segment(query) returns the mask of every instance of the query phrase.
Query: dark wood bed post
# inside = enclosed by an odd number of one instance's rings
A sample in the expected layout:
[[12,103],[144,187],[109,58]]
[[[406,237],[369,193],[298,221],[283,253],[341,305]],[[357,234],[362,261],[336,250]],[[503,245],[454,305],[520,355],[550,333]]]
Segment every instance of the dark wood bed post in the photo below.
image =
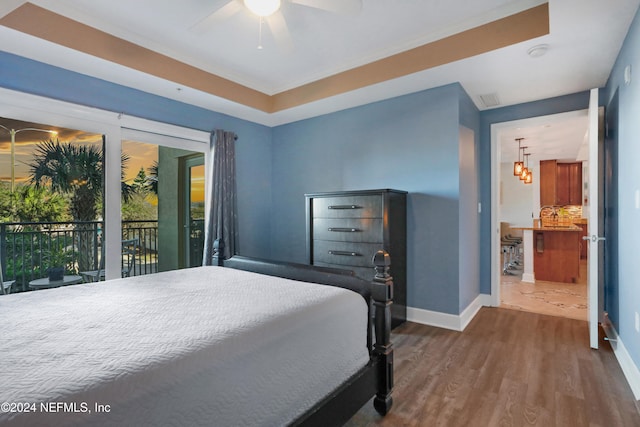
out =
[[213,248],[212,265],[217,266],[223,266],[223,254],[224,244],[222,240],[223,239],[217,239],[214,241]]
[[382,415],[386,415],[392,406],[393,372],[393,350],[391,340],[391,307],[393,296],[393,284],[392,279],[388,272],[390,264],[390,257],[388,253],[381,250],[374,255],[373,260],[376,272],[373,282],[372,291],[372,296],[375,313],[375,341],[373,352],[378,359],[379,378],[376,395],[374,399],[374,408]]

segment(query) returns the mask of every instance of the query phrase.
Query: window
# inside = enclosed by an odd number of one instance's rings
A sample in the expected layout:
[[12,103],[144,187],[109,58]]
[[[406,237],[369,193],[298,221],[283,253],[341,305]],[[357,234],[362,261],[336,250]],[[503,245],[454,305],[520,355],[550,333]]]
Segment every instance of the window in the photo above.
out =
[[[61,141],[71,140],[74,146],[94,146],[102,152],[101,167],[103,190],[95,204],[95,216],[85,231],[84,245],[88,264],[80,266],[79,237],[80,232],[70,225],[60,237],[52,238],[53,247],[70,249],[67,274],[78,273],[88,266],[101,271],[105,278],[114,278],[129,274],[146,274],[161,269],[179,268],[192,265],[195,254],[182,255],[169,252],[163,255],[163,240],[167,248],[172,248],[171,238],[184,239],[184,224],[176,223],[165,229],[163,206],[178,205],[183,206],[184,192],[188,191],[191,199],[190,188],[195,186],[195,182],[185,189],[175,188],[173,193],[161,190],[154,202],[153,183],[161,185],[162,156],[183,152],[177,159],[178,167],[173,179],[184,183],[183,173],[188,160],[197,157],[206,165],[208,161],[209,133],[133,118],[0,88],[0,116],[8,119],[0,123],[13,130],[26,122],[30,126],[56,130]],[[10,135],[0,127],[0,188],[11,184]],[[28,287],[28,281],[43,274],[44,262],[20,259],[10,267],[15,271],[26,268],[29,272],[21,285]],[[22,185],[25,176],[21,168],[26,163],[24,145],[15,151],[16,168],[13,181]],[[134,260],[136,267],[128,272],[124,242],[128,240],[138,240]],[[158,161],[154,177],[154,164],[136,162],[135,158],[148,156],[137,151],[136,147],[157,152]],[[123,189],[140,189],[136,199],[123,201]],[[32,252],[44,257],[49,250],[37,242]],[[11,218],[0,218],[5,225],[0,241],[6,245],[8,232],[6,224]],[[48,195],[48,203],[41,205],[52,208],[58,205],[54,196]],[[2,266],[7,273],[7,251],[2,251]],[[122,153],[131,152],[133,160],[122,162]],[[33,239],[20,243],[30,250]],[[45,215],[36,218],[40,221],[53,218]],[[67,193],[65,202],[69,203],[73,197]],[[81,178],[74,184],[83,185],[85,179]],[[17,134],[17,138],[28,135],[24,131]],[[4,209],[0,197],[0,212]],[[51,135],[40,132],[46,138]],[[31,268],[36,262],[39,268]],[[13,252],[22,253],[22,248]],[[74,219],[66,216],[64,220]]]

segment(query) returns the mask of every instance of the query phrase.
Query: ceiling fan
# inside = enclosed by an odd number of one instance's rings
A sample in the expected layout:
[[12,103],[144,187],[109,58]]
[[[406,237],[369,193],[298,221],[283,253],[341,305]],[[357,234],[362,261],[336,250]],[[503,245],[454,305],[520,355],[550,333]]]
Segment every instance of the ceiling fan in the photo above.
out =
[[226,3],[198,22],[190,28],[195,32],[201,34],[214,27],[216,23],[230,18],[238,13],[245,11],[252,13],[260,18],[260,32],[258,48],[262,48],[262,29],[263,21],[267,24],[278,45],[285,50],[290,50],[293,46],[287,25],[281,10],[282,2],[290,3],[322,10],[338,14],[351,15],[357,14],[362,9],[362,0],[228,0]]

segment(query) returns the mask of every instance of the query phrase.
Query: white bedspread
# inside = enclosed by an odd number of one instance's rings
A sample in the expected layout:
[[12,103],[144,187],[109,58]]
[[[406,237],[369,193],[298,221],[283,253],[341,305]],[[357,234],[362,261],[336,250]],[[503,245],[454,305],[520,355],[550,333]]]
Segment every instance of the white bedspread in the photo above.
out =
[[334,287],[303,283],[219,267],[200,267],[126,279],[9,295],[0,297],[0,402],[11,403],[9,410],[36,410],[29,413],[0,411],[0,425],[43,426],[48,425],[127,426],[280,426],[292,421],[369,361],[366,343],[367,306],[363,298],[355,293]]

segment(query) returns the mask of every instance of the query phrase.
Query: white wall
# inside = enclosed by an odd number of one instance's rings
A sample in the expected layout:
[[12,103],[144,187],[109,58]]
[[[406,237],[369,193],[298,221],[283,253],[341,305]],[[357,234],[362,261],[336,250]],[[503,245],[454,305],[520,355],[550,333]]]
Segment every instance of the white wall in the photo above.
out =
[[536,206],[535,194],[538,187],[535,183],[537,177],[534,172],[534,184],[525,184],[517,177],[513,175],[513,163],[501,163],[500,196],[500,222],[507,222],[514,226],[532,226],[532,218],[538,218],[538,209]]

